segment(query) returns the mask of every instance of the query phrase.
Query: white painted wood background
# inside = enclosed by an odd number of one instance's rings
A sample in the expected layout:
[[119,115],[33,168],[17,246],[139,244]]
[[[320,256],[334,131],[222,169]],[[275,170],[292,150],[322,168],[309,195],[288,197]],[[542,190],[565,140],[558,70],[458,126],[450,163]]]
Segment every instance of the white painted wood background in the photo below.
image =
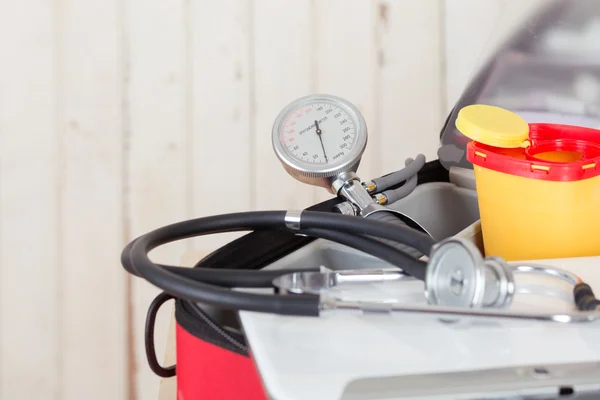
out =
[[[121,269],[119,258],[122,247],[135,236],[162,225],[187,218],[240,210],[301,208],[328,197],[324,192],[300,185],[284,173],[270,149],[270,127],[279,109],[294,98],[317,91],[339,95],[357,104],[366,117],[371,135],[360,176],[375,177],[403,166],[404,159],[422,151],[430,160],[436,157],[438,132],[446,115],[496,35],[506,33],[536,2],[517,0],[239,0],[131,0],[81,1],[1,0],[0,5],[0,389],[0,399],[91,400],[143,400],[156,398],[158,380],[146,365],[143,344],[143,325],[146,309],[157,290],[138,279],[132,279]],[[172,245],[153,254],[155,259],[176,264],[186,249],[212,249],[232,237],[222,236]],[[157,347],[164,348],[167,312],[159,320]]]

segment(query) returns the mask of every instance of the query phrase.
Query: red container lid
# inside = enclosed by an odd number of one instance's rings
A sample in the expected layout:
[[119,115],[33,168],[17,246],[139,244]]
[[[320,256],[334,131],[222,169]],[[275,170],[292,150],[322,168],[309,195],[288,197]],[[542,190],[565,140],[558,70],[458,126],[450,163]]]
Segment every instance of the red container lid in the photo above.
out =
[[456,123],[457,128],[466,136],[474,140],[467,145],[467,159],[475,165],[513,175],[542,180],[557,181],[576,181],[600,175],[600,130],[576,126],[555,124],[533,123],[528,124],[518,116],[506,110],[496,107],[481,105],[467,106],[460,111]]

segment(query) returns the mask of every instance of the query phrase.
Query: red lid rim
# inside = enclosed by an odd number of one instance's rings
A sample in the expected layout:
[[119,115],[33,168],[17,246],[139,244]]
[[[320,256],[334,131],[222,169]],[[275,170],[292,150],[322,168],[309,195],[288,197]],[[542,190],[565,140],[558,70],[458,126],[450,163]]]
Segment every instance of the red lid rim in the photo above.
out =
[[[513,157],[504,153],[505,149],[501,149],[476,142],[470,142],[467,146],[467,158],[472,164],[508,174],[541,180],[562,181],[574,181],[591,178],[600,175],[600,130],[575,126],[552,124],[538,124],[530,124],[532,144],[525,149],[511,149],[517,154],[521,154],[522,157]],[[581,153],[581,159],[572,162],[551,161],[538,157],[543,153],[560,151]]]
[[[592,143],[580,140],[570,139],[561,139],[557,140],[551,140],[535,141],[530,146],[525,149],[525,153],[529,159],[544,163],[550,163],[553,165],[562,165],[569,166],[575,164],[585,165],[591,162],[600,161],[600,144]],[[548,161],[537,156],[546,152],[573,152],[582,154],[580,161],[567,162],[553,161]]]

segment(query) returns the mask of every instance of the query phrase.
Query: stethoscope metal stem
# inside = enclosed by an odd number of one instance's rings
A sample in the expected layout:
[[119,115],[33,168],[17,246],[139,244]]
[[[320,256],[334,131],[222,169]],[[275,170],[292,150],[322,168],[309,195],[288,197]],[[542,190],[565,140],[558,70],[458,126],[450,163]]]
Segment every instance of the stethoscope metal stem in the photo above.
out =
[[[417,305],[386,301],[353,301],[343,300],[327,295],[327,290],[342,284],[352,283],[356,284],[375,283],[415,279],[398,270],[378,269],[380,270],[357,270],[314,272],[297,272],[280,276],[272,283],[284,293],[311,294],[320,295],[320,314],[325,315],[342,311],[365,314],[377,313],[382,314],[423,314],[447,320],[457,319],[522,320],[565,323],[576,323],[595,322],[600,320],[600,309],[593,311],[577,311],[561,313],[525,312],[521,311],[509,311],[506,307],[509,303],[504,303],[502,307],[486,307],[484,303],[480,303],[478,307],[468,307],[452,306],[441,304]],[[534,264],[526,264],[512,265],[504,264],[505,268],[517,274],[530,274],[557,278],[574,286],[581,282],[580,278],[571,272],[550,266]],[[479,283],[485,286],[498,286],[494,281],[500,277],[493,274],[487,274],[485,282]],[[496,257],[491,257],[486,260],[492,263],[498,263],[503,261]]]
[[[350,270],[315,272],[298,272],[281,275],[274,280],[274,285],[280,289],[296,293],[313,294],[317,294],[325,290],[344,284],[359,284],[392,282],[400,280],[407,281],[415,280],[414,278],[405,274],[400,270],[392,269],[374,269],[370,270]],[[514,273],[543,276],[549,276],[554,277],[574,286],[581,281],[578,276],[568,271],[544,265],[532,264],[509,265]]]
[[460,319],[495,320],[501,319],[508,320],[520,320],[565,323],[587,323],[600,321],[600,310],[594,311],[576,311],[564,313],[553,313],[521,312],[509,311],[501,309],[468,309],[460,307],[452,307],[381,302],[363,302],[349,301],[326,297],[322,297],[320,305],[320,315],[325,316],[343,311],[364,314],[418,314],[432,316],[444,320]]
[[300,294],[320,294],[328,290],[341,285],[352,284],[367,284],[391,282],[401,280],[416,280],[400,270],[384,269],[376,269],[374,270],[354,270],[311,272],[296,272],[279,276],[273,280],[273,285],[279,289],[281,294],[289,293]]

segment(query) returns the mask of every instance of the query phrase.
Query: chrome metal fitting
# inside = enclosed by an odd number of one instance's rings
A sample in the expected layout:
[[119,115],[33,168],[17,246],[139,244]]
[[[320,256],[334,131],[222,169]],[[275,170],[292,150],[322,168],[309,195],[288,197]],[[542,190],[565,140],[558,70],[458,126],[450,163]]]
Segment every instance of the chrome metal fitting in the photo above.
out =
[[351,203],[349,201],[345,201],[335,205],[333,208],[340,213],[346,215],[356,216],[359,214],[359,210]]
[[301,228],[301,218],[302,210],[288,210],[284,218],[286,227],[289,229],[294,230],[300,230]]
[[352,171],[348,171],[342,173],[335,177],[335,178],[331,183],[331,189],[334,194],[338,195],[341,190],[347,185],[354,181],[358,181],[360,184],[360,180],[356,173]]
[[362,215],[367,208],[372,205],[376,204],[375,200],[372,197],[364,188],[358,180],[353,180],[342,186],[339,191],[339,195],[347,200],[353,204],[359,210],[361,215]]
[[388,197],[383,194],[375,194],[374,197],[373,197],[376,202],[381,205],[387,205],[388,203]]
[[372,193],[376,191],[377,190],[377,186],[374,181],[368,181],[362,183],[363,187],[370,193]]

